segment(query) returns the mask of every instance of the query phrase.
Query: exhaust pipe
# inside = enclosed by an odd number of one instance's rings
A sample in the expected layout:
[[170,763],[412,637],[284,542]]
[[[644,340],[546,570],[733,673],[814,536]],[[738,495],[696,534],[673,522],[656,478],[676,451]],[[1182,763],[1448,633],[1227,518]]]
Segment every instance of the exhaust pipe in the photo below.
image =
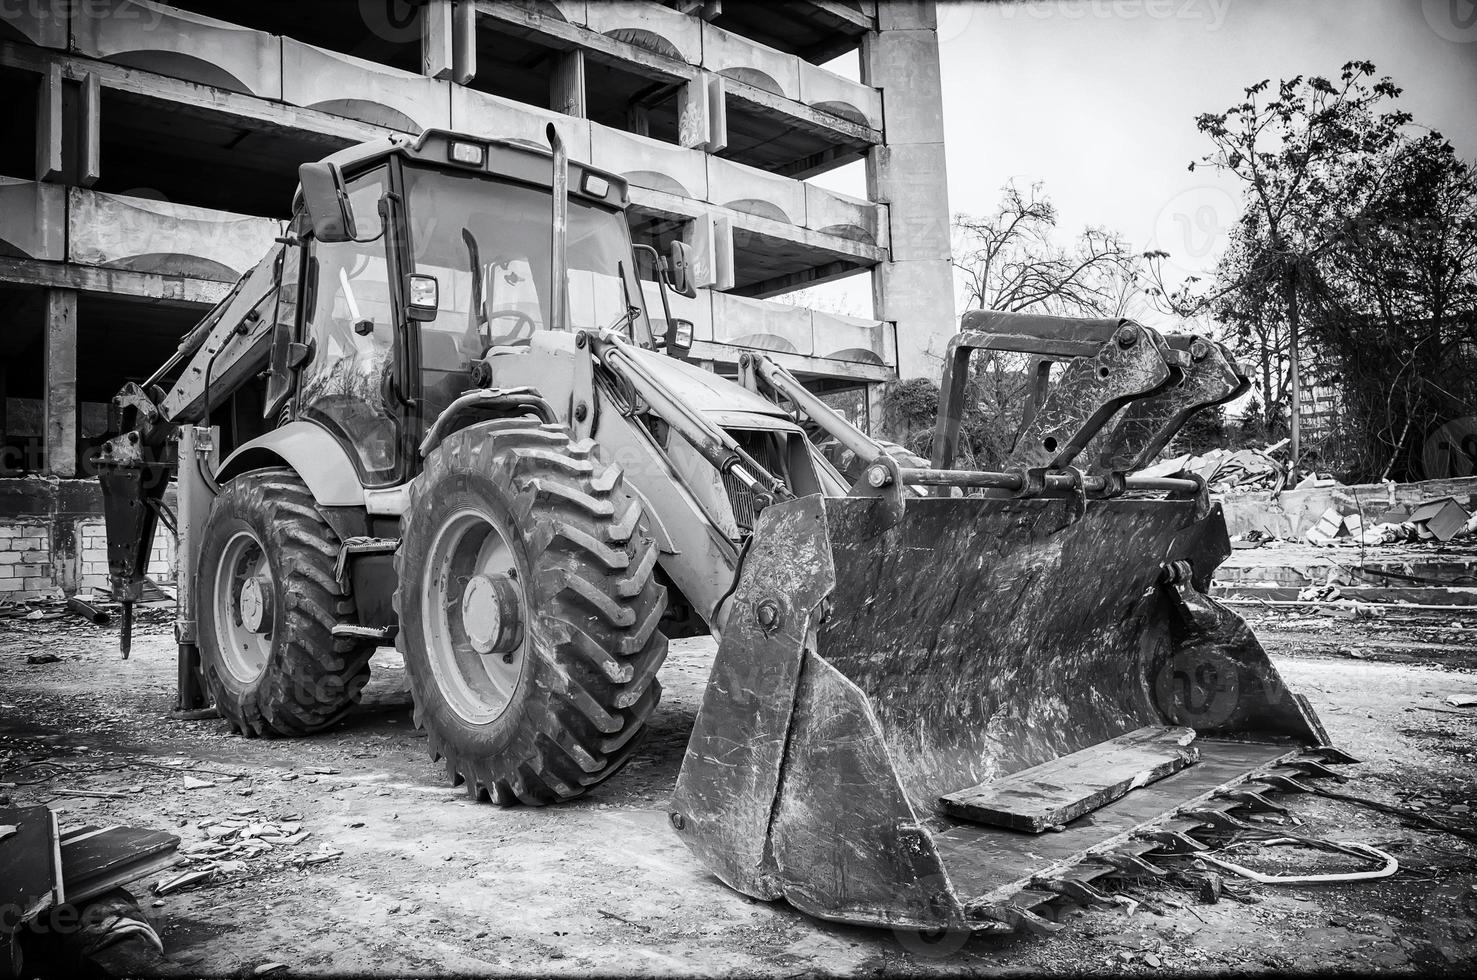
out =
[[546,129],[546,135],[553,154],[552,195],[551,277],[551,308],[550,325],[557,330],[569,330],[567,310],[567,298],[568,176],[568,151],[554,124],[549,123]]

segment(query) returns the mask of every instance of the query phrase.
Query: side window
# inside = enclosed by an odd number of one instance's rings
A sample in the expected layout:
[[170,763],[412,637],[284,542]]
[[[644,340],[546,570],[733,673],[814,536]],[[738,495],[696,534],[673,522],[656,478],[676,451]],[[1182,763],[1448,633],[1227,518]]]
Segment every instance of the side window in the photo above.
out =
[[388,187],[388,170],[381,168],[349,182],[348,189],[361,241],[335,244],[313,243],[307,271],[310,286],[305,332],[314,349],[311,359],[301,373],[299,415],[319,422],[336,433],[357,456],[367,481],[392,478],[397,470],[399,429],[395,408],[387,402],[388,383],[393,367],[394,328],[386,247],[377,206]]

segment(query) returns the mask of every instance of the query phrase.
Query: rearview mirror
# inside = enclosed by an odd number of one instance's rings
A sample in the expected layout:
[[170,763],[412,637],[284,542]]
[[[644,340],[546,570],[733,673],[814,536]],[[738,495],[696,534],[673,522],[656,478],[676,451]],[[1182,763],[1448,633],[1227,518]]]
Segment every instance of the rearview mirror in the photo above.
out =
[[331,163],[317,162],[304,164],[300,167],[299,176],[304,200],[316,239],[323,243],[342,243],[355,241],[356,229],[351,207],[340,170]]
[[669,321],[665,342],[665,352],[670,356],[685,360],[692,348],[694,336],[694,327],[692,322],[681,319],[674,319]]
[[690,246],[680,241],[673,241],[670,246],[667,264],[667,274],[673,291],[687,298],[696,298],[696,288],[692,281],[692,255]]
[[408,277],[408,319],[418,322],[428,322],[436,320],[439,311],[439,281],[433,276],[412,274]]

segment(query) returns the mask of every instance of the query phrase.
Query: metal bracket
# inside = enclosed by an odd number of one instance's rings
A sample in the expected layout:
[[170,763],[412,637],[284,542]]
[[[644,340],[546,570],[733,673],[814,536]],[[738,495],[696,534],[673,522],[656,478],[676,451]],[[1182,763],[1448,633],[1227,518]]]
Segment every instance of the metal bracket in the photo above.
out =
[[1091,472],[1136,471],[1149,464],[1194,415],[1202,410],[1236,399],[1250,387],[1251,381],[1240,370],[1234,358],[1224,346],[1204,338],[1188,335],[1165,335],[1164,340],[1170,350],[1181,355],[1181,380],[1155,396],[1135,401],[1125,409],[1107,437],[1104,449],[1090,464]]
[[902,522],[905,510],[906,489],[901,476],[901,468],[897,460],[887,453],[883,453],[871,461],[851,489],[849,497],[876,497],[883,501],[880,531]]
[[1153,395],[1178,378],[1171,365],[1180,359],[1167,348],[1162,337],[1156,332],[1125,320],[1094,356],[1073,358],[1031,422],[1021,432],[1010,461],[1058,469],[1069,466],[1108,423],[1131,401]]
[[1207,633],[1219,625],[1221,618],[1220,611],[1208,597],[1198,591],[1193,582],[1193,569],[1190,562],[1181,559],[1165,566],[1160,583],[1166,590],[1189,630],[1196,635]]

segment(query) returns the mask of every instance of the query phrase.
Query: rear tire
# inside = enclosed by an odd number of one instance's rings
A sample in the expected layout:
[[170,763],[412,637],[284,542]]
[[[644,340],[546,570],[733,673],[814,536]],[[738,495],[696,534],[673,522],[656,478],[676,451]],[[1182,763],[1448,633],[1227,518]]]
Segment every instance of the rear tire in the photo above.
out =
[[[312,733],[334,723],[359,700],[375,646],[356,639],[334,638],[333,626],[355,622],[355,606],[334,577],[340,542],[320,513],[308,487],[289,469],[250,472],[228,483],[214,502],[203,532],[197,579],[199,642],[202,670],[219,714],[237,731],[248,736],[294,736]],[[253,632],[255,619],[266,625],[264,632]],[[254,592],[242,608],[251,578]]]
[[397,561],[399,638],[415,703],[415,723],[427,730],[431,758],[444,761],[453,785],[466,784],[470,796],[503,804],[545,805],[577,796],[612,775],[628,760],[661,696],[656,673],[665,658],[667,640],[657,628],[665,607],[665,591],[655,580],[656,544],[640,527],[641,503],[623,491],[620,469],[598,460],[593,442],[573,441],[565,428],[522,418],[479,423],[449,435],[427,458],[423,474],[413,486]]

